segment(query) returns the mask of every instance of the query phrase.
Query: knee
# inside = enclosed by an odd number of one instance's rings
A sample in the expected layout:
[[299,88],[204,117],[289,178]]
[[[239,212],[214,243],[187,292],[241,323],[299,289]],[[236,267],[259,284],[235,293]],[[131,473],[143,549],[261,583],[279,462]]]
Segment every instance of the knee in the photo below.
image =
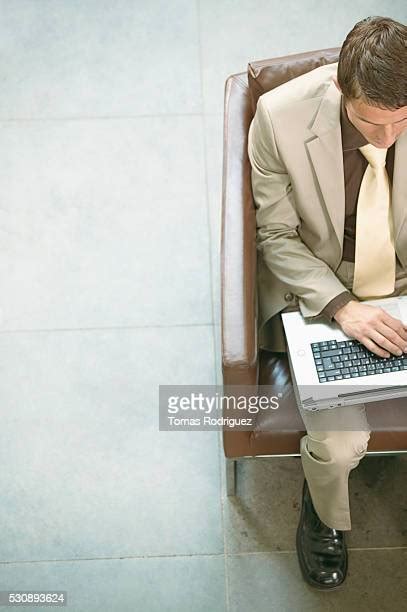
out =
[[311,436],[307,444],[309,452],[316,458],[325,461],[343,466],[357,464],[360,460],[366,454],[370,437],[370,431],[341,431],[339,432],[330,432],[324,441],[313,440]]

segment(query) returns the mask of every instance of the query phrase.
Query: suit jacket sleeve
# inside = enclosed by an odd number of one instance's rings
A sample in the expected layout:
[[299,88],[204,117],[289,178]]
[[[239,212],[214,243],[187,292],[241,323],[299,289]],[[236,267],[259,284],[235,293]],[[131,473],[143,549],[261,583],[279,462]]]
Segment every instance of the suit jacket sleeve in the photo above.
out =
[[248,144],[248,153],[252,168],[251,174],[252,188],[256,211],[257,235],[257,248],[261,253],[266,264],[276,277],[286,284],[298,298],[300,310],[304,317],[318,317],[326,305],[337,296],[347,290],[329,266],[322,260],[315,256],[308,246],[300,239],[301,220],[298,214],[289,175],[279,154],[270,116],[260,96],[256,112],[249,129]]

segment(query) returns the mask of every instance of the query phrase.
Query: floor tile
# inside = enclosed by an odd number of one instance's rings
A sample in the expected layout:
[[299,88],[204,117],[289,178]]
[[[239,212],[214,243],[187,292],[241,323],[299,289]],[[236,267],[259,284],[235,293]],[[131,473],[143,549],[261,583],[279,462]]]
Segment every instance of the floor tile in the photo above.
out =
[[113,3],[96,0],[73,0],[65,1],[41,0],[34,2],[30,0],[1,0],[0,38],[2,42],[2,90],[7,94],[0,97],[0,118],[76,117],[178,113],[198,113],[202,110],[199,66],[198,17],[196,3],[187,0],[138,2],[130,0],[117,0]]
[[320,591],[308,585],[302,577],[297,558],[295,553],[274,553],[232,556],[228,560],[229,590],[231,604],[230,608],[231,612],[275,612],[342,612],[346,610],[362,612],[370,612],[374,611],[387,612],[404,609],[407,592],[407,581],[405,577],[405,566],[407,559],[407,548],[369,551],[350,551],[348,576],[340,589],[330,592]]
[[[295,534],[299,519],[302,497],[303,470],[300,458],[279,458],[238,460],[237,497],[225,497],[225,523],[228,552],[253,552],[281,550],[295,550]],[[367,548],[407,546],[407,495],[404,484],[407,477],[407,456],[366,456],[350,474],[349,483],[352,529],[347,534],[348,548]],[[223,481],[223,495],[225,496],[225,485]],[[225,459],[221,453],[222,465]]]
[[1,483],[3,494],[0,510],[0,561],[19,561],[173,554],[218,554],[224,552],[221,525],[219,446],[218,432],[164,432],[158,430],[158,392],[160,384],[194,385],[213,384],[214,371],[212,331],[208,326],[134,330],[111,330],[67,332],[0,333],[2,381],[0,391],[3,412],[0,442]]
[[[224,561],[223,556],[215,557],[180,557],[63,562],[15,564],[0,565],[1,590],[67,590],[67,606],[60,609],[75,612],[133,612],[140,610],[147,612],[197,612],[225,612]],[[33,606],[23,606],[25,612],[36,612],[49,608]]]
[[367,456],[363,458],[358,467],[351,471],[349,482],[352,527],[348,540],[349,547],[380,547],[407,546],[407,455],[385,456]]
[[[237,496],[224,498],[226,548],[228,552],[245,552],[295,550],[295,534],[299,519],[301,501],[303,477],[300,459],[289,457],[285,458],[255,459],[239,460],[237,468]],[[223,491],[224,497],[226,492],[224,487]]]
[[212,321],[209,268],[210,260],[207,206],[205,192],[204,149],[201,118],[196,117],[170,117],[127,120],[0,123],[0,188],[3,194],[0,216],[1,253],[0,264],[1,314],[0,329],[38,329],[140,325],[206,324]]

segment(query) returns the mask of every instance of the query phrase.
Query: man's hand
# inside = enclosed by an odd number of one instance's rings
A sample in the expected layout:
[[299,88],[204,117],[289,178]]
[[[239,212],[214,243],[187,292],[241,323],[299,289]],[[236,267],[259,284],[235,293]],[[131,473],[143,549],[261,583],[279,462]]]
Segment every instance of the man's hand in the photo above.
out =
[[398,319],[391,316],[382,308],[369,305],[353,300],[335,312],[334,318],[338,323],[345,334],[359,341],[370,351],[381,357],[389,357],[391,353],[401,356],[403,352],[407,352],[407,327]]

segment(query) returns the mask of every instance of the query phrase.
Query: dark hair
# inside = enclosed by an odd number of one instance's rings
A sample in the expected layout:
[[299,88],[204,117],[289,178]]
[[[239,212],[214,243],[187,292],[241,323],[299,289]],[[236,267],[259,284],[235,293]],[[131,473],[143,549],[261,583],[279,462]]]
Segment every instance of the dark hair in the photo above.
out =
[[366,104],[393,110],[407,105],[407,26],[388,17],[370,16],[358,22],[348,34],[341,48],[338,63],[337,78],[345,99],[362,99]]

